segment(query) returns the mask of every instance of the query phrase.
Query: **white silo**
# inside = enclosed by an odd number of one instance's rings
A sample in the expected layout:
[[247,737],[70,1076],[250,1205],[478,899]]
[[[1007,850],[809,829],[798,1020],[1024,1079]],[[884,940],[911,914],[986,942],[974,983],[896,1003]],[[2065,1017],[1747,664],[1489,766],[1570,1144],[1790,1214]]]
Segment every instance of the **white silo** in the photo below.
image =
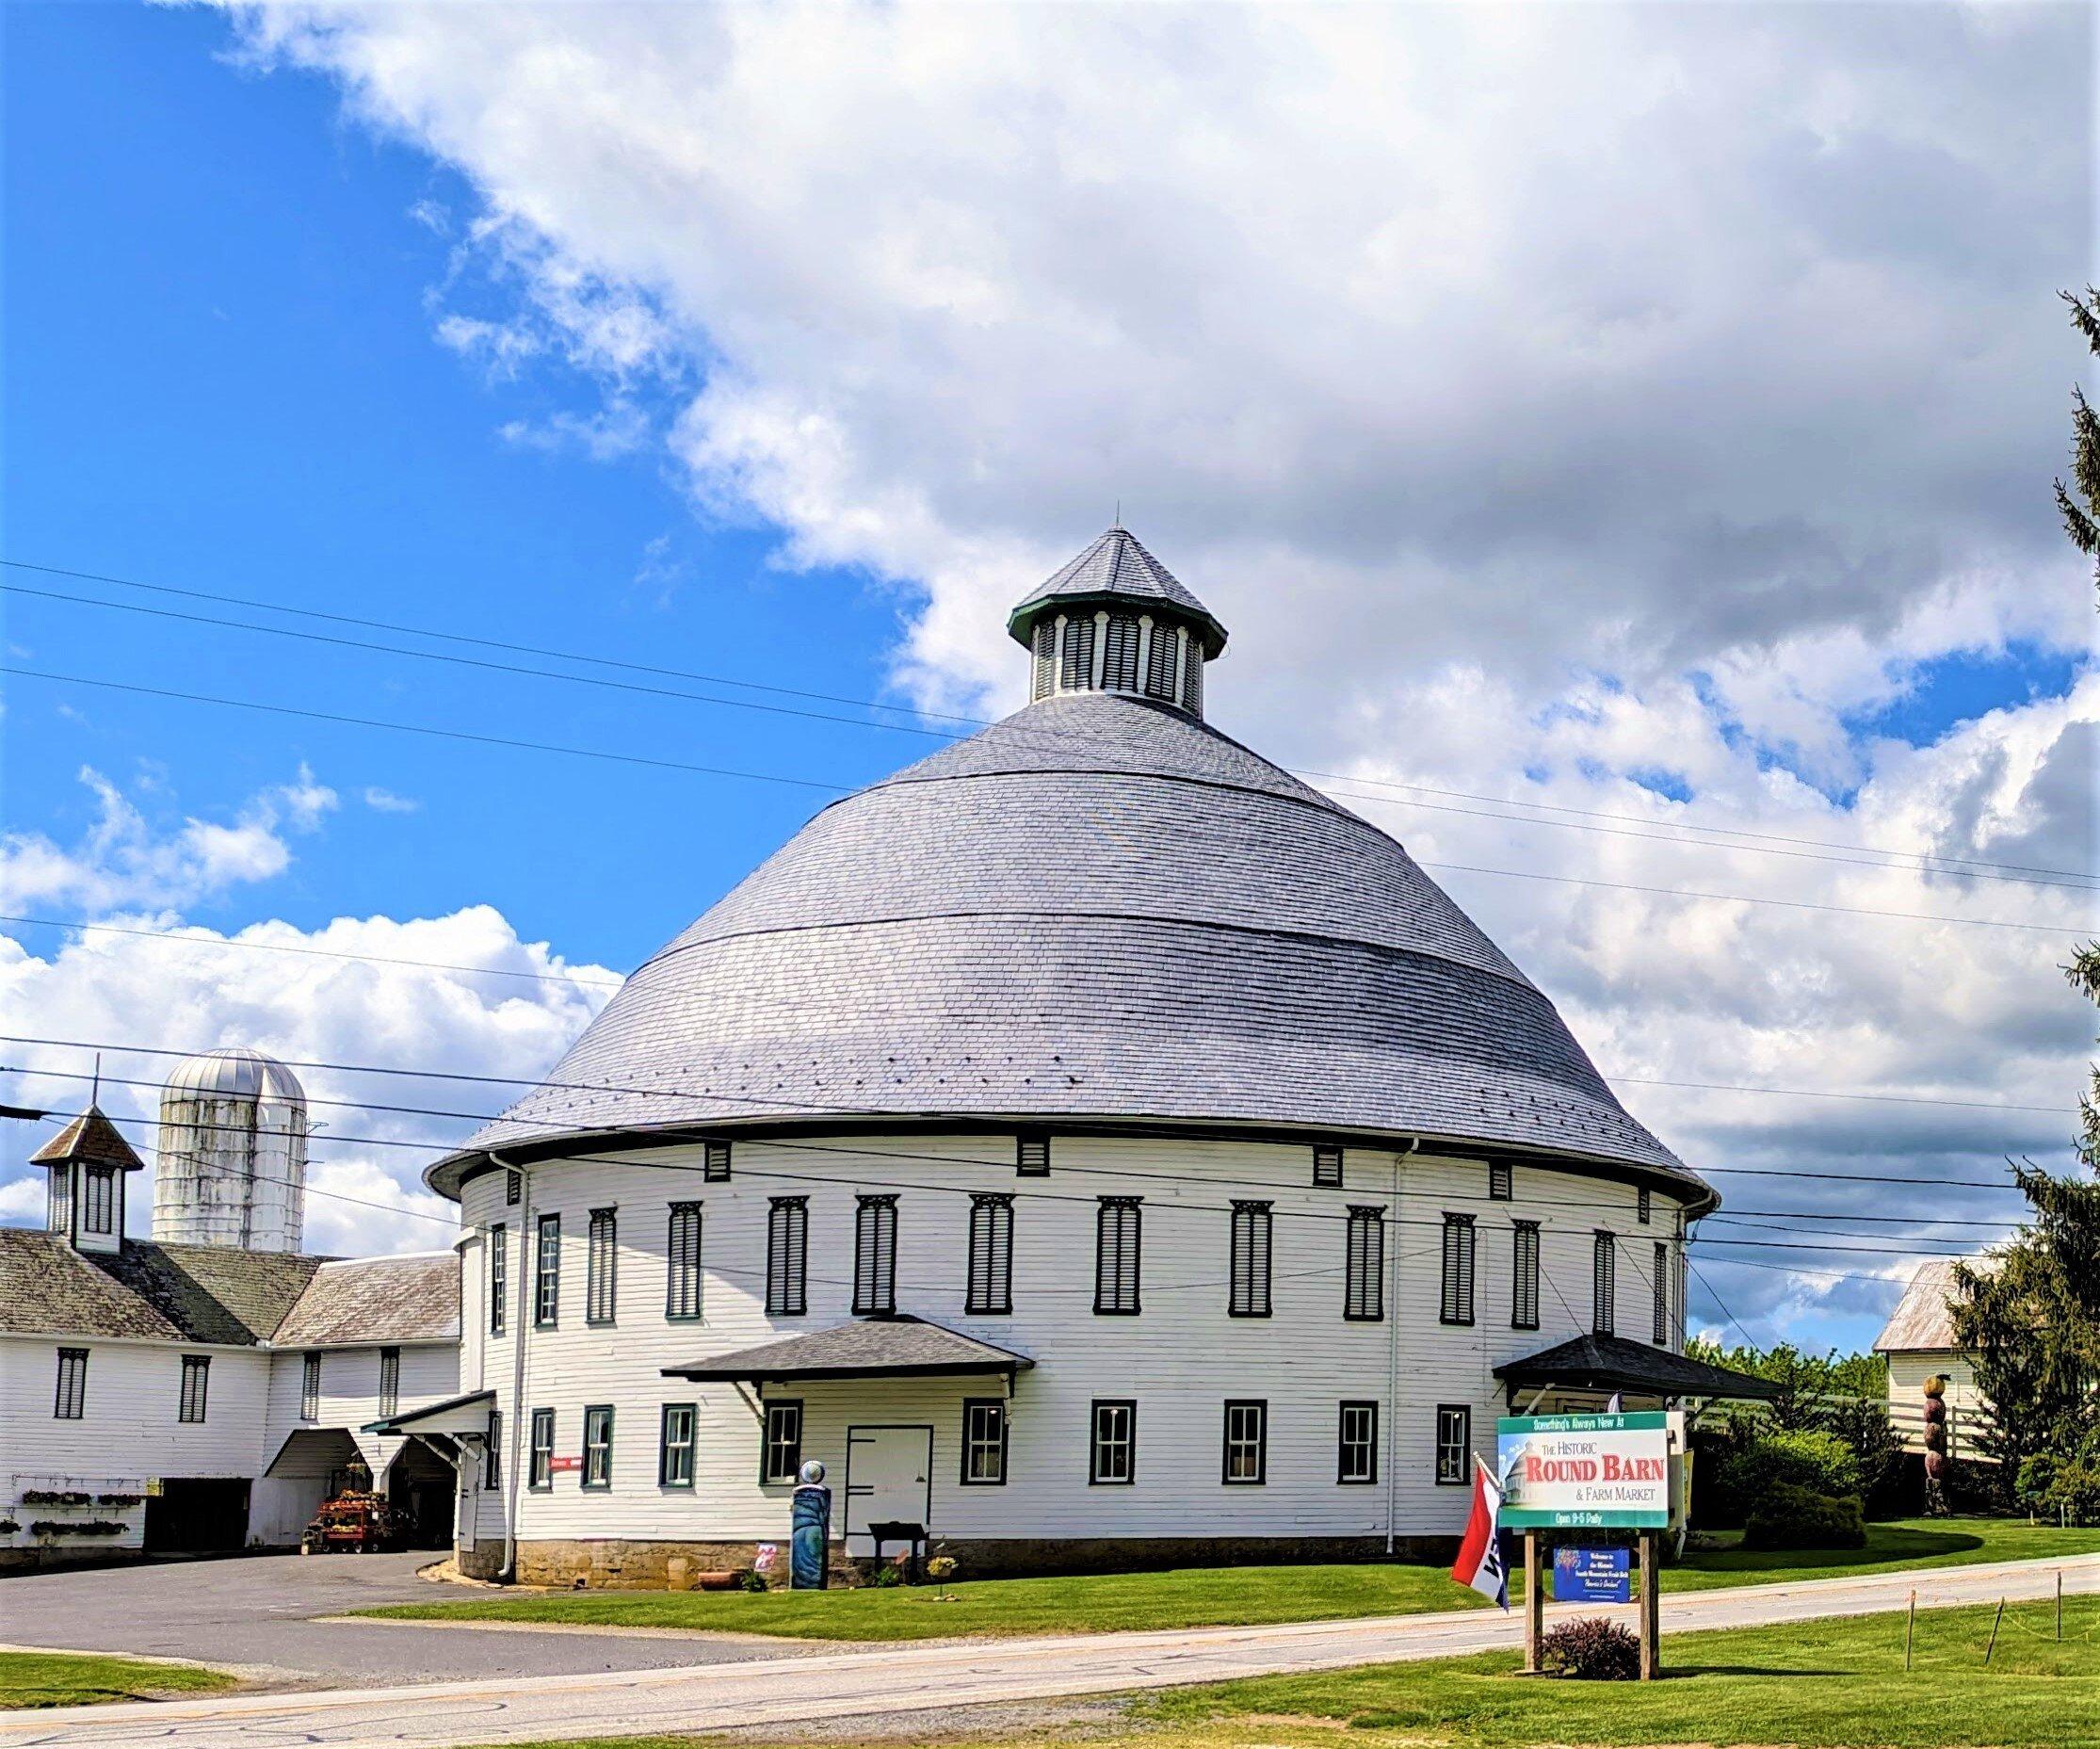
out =
[[301,1244],[308,1124],[306,1100],[300,1082],[283,1063],[252,1050],[224,1047],[185,1060],[170,1076],[162,1093],[153,1227],[155,1241],[234,1246],[260,1252],[298,1252]]

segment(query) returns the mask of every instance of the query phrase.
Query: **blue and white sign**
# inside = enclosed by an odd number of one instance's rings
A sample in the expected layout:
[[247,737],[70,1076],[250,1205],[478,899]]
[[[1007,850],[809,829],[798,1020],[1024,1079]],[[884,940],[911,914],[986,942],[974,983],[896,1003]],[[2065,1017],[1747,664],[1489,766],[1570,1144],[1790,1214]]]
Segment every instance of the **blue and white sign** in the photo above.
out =
[[1553,1595],[1559,1602],[1627,1603],[1631,1601],[1630,1551],[1623,1547],[1558,1547],[1553,1554]]

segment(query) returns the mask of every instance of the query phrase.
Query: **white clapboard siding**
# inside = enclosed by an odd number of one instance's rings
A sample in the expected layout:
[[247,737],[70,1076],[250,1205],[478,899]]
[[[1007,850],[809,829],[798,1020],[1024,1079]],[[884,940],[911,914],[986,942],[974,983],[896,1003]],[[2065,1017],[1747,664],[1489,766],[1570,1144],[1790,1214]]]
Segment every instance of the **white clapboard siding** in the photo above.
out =
[[1977,1434],[1990,1425],[1990,1406],[1977,1389],[1971,1362],[1963,1355],[1947,1351],[1891,1352],[1887,1357],[1890,1421],[1909,1451],[1924,1451],[1924,1381],[1936,1374],[1946,1379],[1949,1453],[1959,1460],[1991,1462],[1975,1442]]
[[[804,1401],[804,1456],[823,1459],[843,1492],[848,1428],[857,1423],[927,1424],[934,1429],[933,1528],[954,1537],[1380,1535],[1454,1534],[1464,1519],[1465,1491],[1434,1481],[1436,1406],[1469,1406],[1477,1449],[1488,1449],[1504,1401],[1492,1368],[1590,1328],[1593,1232],[1619,1234],[1618,1333],[1645,1342],[1652,1328],[1652,1244],[1677,1241],[1677,1205],[1657,1191],[1650,1225],[1639,1223],[1633,1187],[1578,1174],[1518,1166],[1512,1201],[1492,1201],[1483,1162],[1349,1149],[1343,1188],[1314,1188],[1309,1145],[1057,1136],[1049,1177],[1016,1178],[1010,1135],[735,1143],[730,1181],[703,1182],[698,1148],[655,1149],[626,1163],[549,1162],[530,1168],[525,1203],[506,1206],[500,1171],[470,1180],[462,1196],[466,1353],[460,1389],[493,1388],[504,1412],[523,1539],[751,1540],[785,1534],[787,1486],[759,1484],[760,1426],[746,1390],[664,1377],[663,1368],[850,1320],[855,1192],[897,1195],[897,1308],[1035,1358],[1014,1385],[1007,1484],[960,1484],[962,1400],[1004,1391],[1002,1380],[847,1381],[771,1390]],[[969,1190],[1014,1194],[1013,1314],[972,1317],[964,1309]],[[1096,1198],[1142,1196],[1142,1312],[1135,1318],[1093,1314]],[[556,1410],[557,1456],[580,1456],[584,1408],[614,1408],[613,1487],[585,1492],[572,1470],[541,1493],[524,1488],[530,1409]],[[1272,1317],[1228,1316],[1230,1204],[1237,1197],[1274,1203]],[[808,1315],[767,1319],[764,1299],[768,1200],[806,1194],[810,1207]],[[1353,1203],[1386,1207],[1386,1322],[1344,1320],[1346,1213]],[[668,1208],[676,1200],[703,1206],[703,1318],[673,1323],[665,1317]],[[1089,1486],[1090,1404],[1106,1396],[1138,1401],[1137,1485]],[[1228,1486],[1220,1476],[1225,1399],[1262,1398],[1269,1403],[1268,1482]],[[1444,1213],[1476,1218],[1475,1323],[1462,1328],[1439,1322]],[[525,1386],[513,1391],[518,1339],[532,1312],[536,1218],[562,1216],[560,1319],[554,1329],[525,1328]],[[1338,1403],[1381,1403],[1380,1477],[1373,1487],[1336,1482]],[[595,1327],[585,1320],[590,1210],[618,1208],[618,1283],[614,1320]],[[667,1401],[698,1405],[697,1486],[657,1486],[660,1412]],[[1512,1221],[1538,1221],[1543,1243],[1538,1330],[1511,1329]],[[508,1331],[489,1336],[483,1236],[493,1221],[509,1226]],[[478,1508],[479,1534],[490,1535],[499,1509]]]

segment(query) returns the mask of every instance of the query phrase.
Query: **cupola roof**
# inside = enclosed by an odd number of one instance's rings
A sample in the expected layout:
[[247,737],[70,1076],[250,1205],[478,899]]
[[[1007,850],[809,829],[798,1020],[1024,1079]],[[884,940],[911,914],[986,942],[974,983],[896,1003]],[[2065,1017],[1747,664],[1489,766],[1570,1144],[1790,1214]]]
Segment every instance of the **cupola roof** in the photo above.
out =
[[30,1156],[29,1164],[51,1166],[81,1162],[130,1171],[143,1170],[143,1162],[98,1106],[93,1104]]
[[1016,606],[1009,619],[1009,633],[1025,646],[1030,642],[1034,623],[1046,613],[1074,607],[1119,604],[1142,613],[1171,607],[1175,616],[1200,631],[1205,658],[1215,658],[1224,649],[1228,634],[1210,610],[1128,531],[1120,526],[1112,526]]

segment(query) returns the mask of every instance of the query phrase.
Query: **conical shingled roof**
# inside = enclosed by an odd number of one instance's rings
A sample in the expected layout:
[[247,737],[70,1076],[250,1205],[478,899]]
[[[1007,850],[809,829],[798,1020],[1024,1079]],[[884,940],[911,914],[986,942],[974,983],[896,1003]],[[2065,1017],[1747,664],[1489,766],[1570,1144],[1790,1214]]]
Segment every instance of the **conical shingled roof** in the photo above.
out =
[[1132,535],[1119,525],[1109,529],[1023,600],[1010,615],[1009,631],[1018,641],[1027,645],[1035,621],[1051,608],[1086,603],[1123,602],[1141,611],[1150,607],[1170,606],[1203,633],[1205,657],[1215,658],[1225,646],[1228,633],[1208,608]]
[[77,1160],[131,1171],[143,1170],[143,1162],[98,1106],[93,1104],[29,1157],[30,1165],[58,1165]]

